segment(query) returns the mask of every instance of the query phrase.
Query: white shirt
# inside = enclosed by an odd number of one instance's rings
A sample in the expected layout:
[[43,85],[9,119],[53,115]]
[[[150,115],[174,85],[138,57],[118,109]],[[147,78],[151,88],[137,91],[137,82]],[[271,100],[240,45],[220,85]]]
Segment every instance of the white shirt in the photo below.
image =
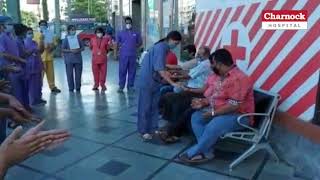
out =
[[198,62],[198,65],[190,70],[188,75],[192,78],[187,82],[187,87],[192,88],[203,88],[204,84],[208,77],[212,72],[210,65],[210,61],[208,59],[203,61]]

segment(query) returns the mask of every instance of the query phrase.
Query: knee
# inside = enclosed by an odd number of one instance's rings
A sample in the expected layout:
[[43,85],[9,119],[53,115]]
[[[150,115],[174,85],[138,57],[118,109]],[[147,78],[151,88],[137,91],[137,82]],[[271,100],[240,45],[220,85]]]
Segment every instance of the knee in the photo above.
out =
[[199,111],[197,111],[193,113],[191,117],[191,123],[194,124],[200,124],[202,122],[203,118],[202,117],[202,113]]

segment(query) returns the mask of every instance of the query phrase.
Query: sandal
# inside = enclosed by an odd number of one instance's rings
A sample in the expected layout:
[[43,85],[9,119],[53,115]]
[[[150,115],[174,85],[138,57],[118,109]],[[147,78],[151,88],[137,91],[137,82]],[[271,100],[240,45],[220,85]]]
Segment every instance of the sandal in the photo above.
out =
[[164,131],[159,133],[159,137],[162,142],[166,144],[172,144],[177,142],[180,141],[180,138],[179,138],[175,136],[170,136]]
[[187,154],[188,153],[184,153],[178,156],[178,157],[181,162],[188,164],[200,164],[205,163],[211,160],[212,159],[207,158],[204,154],[201,153],[193,156],[194,157],[189,158]]

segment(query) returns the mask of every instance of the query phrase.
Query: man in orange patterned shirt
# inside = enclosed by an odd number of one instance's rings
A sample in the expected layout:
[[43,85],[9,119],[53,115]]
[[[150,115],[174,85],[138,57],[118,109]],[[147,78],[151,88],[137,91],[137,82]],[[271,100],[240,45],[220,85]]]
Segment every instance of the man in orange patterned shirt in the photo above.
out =
[[[220,136],[226,133],[241,129],[242,127],[237,123],[237,119],[241,114],[254,112],[253,85],[248,76],[238,69],[234,63],[230,52],[225,49],[219,49],[212,54],[213,58],[211,60],[211,67],[214,72],[214,74],[208,77],[204,94],[205,98],[201,99],[194,99],[192,102],[192,107],[198,110],[192,114],[192,128],[197,140],[197,144],[188,149],[187,151],[179,156],[180,160],[187,163],[199,163],[208,161],[214,157],[213,150],[214,145]],[[243,119],[244,124],[250,124],[250,119]]]

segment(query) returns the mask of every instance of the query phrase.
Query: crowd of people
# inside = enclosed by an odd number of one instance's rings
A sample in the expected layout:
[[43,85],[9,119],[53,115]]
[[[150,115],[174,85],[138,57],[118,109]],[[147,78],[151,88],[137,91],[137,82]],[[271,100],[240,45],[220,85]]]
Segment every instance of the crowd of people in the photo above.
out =
[[[253,85],[248,76],[243,73],[235,64],[231,54],[227,49],[218,49],[211,53],[211,49],[205,46],[197,48],[193,45],[189,45],[184,48],[190,58],[187,62],[180,63],[172,51],[181,43],[182,37],[178,31],[173,31],[149,48],[143,58],[137,81],[135,86],[137,52],[142,44],[142,39],[140,34],[132,28],[132,21],[131,17],[125,17],[125,29],[116,34],[115,39],[101,27],[95,28],[95,37],[91,39],[89,47],[92,55],[93,90],[107,91],[106,79],[107,73],[108,51],[112,49],[119,52],[119,86],[118,93],[123,93],[125,86],[130,93],[137,89],[138,105],[137,109],[138,113],[137,129],[143,141],[148,141],[158,136],[166,144],[178,142],[185,133],[194,133],[197,143],[180,155],[179,159],[186,163],[201,163],[210,160],[214,157],[214,145],[222,134],[241,129],[236,120],[241,114],[254,112]],[[40,119],[32,115],[32,106],[45,104],[47,102],[42,99],[42,79],[45,74],[52,93],[58,93],[62,91],[56,87],[54,76],[53,53],[56,46],[54,35],[48,28],[48,23],[43,20],[39,22],[39,31],[34,32],[32,28],[19,24],[14,24],[11,18],[0,15],[0,101],[2,105],[0,111],[1,144],[0,149],[0,172],[3,176],[9,167],[45,149],[51,148],[65,141],[70,135],[66,130],[55,130],[41,131],[44,121],[20,136],[21,124],[33,122],[39,123]],[[81,92],[81,80],[83,64],[82,52],[84,49],[84,45],[77,35],[75,25],[68,25],[67,34],[62,41],[61,48],[65,63],[69,92]],[[6,119],[12,121],[17,128],[6,138]],[[168,122],[166,126],[159,128],[159,115]],[[250,125],[254,123],[253,119],[244,118],[242,123]]]

